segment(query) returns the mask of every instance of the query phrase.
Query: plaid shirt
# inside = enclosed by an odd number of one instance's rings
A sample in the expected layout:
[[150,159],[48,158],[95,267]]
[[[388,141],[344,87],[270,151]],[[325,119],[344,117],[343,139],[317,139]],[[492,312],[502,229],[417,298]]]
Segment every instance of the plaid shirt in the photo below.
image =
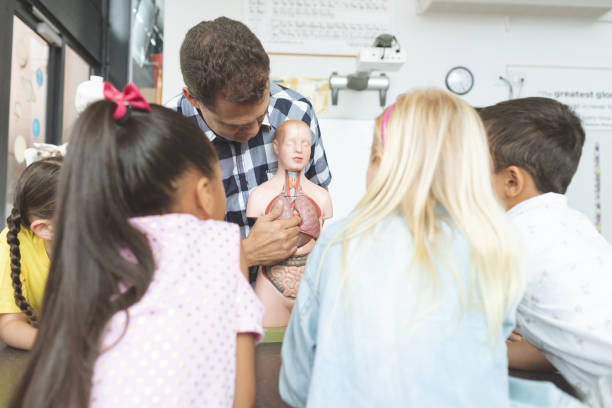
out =
[[179,95],[165,105],[194,120],[212,142],[218,154],[223,174],[223,182],[227,199],[227,204],[225,220],[239,225],[242,237],[246,237],[255,220],[246,218],[246,209],[250,191],[271,178],[277,172],[278,162],[272,146],[275,130],[285,120],[301,120],[310,126],[312,143],[310,159],[305,168],[305,174],[308,179],[325,188],[332,182],[318,124],[313,107],[308,99],[295,91],[270,82],[270,101],[267,114],[257,135],[248,141],[243,143],[228,140],[214,133],[195,109],[183,95]]

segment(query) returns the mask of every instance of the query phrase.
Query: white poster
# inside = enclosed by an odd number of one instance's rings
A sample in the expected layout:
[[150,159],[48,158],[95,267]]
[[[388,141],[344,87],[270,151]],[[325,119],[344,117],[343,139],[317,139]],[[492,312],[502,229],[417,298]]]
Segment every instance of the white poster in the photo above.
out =
[[585,129],[599,130],[612,129],[612,68],[549,67],[543,66],[530,66],[508,65],[507,70],[509,79],[515,88],[514,97],[522,97],[537,96],[553,98],[572,107],[581,118]]
[[262,42],[267,52],[330,54],[357,54],[360,48],[371,46],[378,35],[385,33],[392,33],[391,26],[392,17],[391,6],[392,0],[244,0],[246,23]]
[[570,206],[582,212],[590,218],[596,227],[612,243],[612,191],[609,180],[612,176],[612,169],[610,165],[612,157],[612,68],[557,67],[508,65],[507,70],[507,78],[513,85],[513,98],[540,96],[552,98],[572,107],[582,120],[586,136],[579,165],[566,194]]

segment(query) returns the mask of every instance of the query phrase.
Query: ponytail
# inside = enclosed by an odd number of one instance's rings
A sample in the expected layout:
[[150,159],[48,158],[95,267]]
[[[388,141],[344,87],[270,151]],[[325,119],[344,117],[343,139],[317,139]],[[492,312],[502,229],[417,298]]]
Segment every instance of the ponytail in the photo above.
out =
[[10,250],[10,257],[11,277],[14,294],[15,303],[23,313],[27,316],[28,320],[32,326],[37,327],[38,325],[38,319],[33,309],[24,296],[22,290],[22,283],[20,278],[21,272],[21,255],[19,247],[20,243],[18,238],[18,234],[21,228],[21,216],[16,208],[15,207],[7,219],[8,230],[7,235],[7,240]]

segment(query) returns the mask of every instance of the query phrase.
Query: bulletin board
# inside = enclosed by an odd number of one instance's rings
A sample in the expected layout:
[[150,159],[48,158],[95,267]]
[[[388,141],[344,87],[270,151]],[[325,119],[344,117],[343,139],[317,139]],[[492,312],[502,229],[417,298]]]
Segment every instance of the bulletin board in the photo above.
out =
[[370,46],[378,35],[385,33],[392,33],[392,0],[243,0],[245,22],[262,42],[265,49],[271,53],[345,55],[356,55],[360,48]]

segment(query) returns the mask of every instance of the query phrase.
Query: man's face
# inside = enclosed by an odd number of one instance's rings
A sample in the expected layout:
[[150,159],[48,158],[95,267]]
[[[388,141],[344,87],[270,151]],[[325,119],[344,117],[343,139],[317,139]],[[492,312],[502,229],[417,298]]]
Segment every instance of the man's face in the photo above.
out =
[[207,108],[192,98],[188,98],[193,105],[199,108],[206,123],[216,134],[230,140],[241,142],[245,142],[256,136],[267,113],[269,102],[269,92],[266,90],[261,100],[253,104],[240,104],[231,102],[219,95],[213,111]]

